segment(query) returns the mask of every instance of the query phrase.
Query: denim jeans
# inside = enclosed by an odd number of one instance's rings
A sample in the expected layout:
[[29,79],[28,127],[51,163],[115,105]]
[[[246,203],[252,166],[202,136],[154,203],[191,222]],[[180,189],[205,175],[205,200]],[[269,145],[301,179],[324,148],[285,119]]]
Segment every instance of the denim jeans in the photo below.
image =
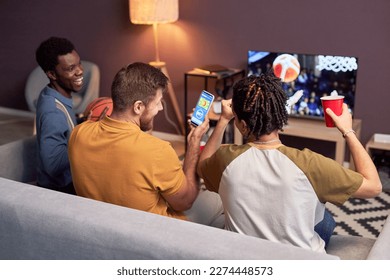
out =
[[326,209],[325,208],[324,218],[321,222],[316,225],[314,229],[325,242],[325,248],[326,248],[328,244],[336,226],[336,223],[331,213]]

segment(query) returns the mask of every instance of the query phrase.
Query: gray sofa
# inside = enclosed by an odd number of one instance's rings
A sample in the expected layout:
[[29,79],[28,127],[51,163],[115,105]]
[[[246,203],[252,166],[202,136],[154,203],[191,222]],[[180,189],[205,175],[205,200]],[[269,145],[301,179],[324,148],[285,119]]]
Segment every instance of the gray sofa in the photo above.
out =
[[347,259],[390,259],[390,221],[386,223],[377,241],[358,237],[340,236],[332,236],[328,254],[321,254],[292,246],[273,242],[184,221],[178,220],[110,204],[48,190],[26,183],[35,181],[35,137],[30,137],[0,146],[0,155],[1,159],[0,174],[0,259],[103,259],[236,259]]
[[37,150],[36,145],[36,136],[34,135],[29,137],[8,143],[6,144],[0,145],[0,176],[5,178],[10,179],[21,182],[32,183],[36,181],[37,174],[36,169],[36,162],[37,164],[36,153]]

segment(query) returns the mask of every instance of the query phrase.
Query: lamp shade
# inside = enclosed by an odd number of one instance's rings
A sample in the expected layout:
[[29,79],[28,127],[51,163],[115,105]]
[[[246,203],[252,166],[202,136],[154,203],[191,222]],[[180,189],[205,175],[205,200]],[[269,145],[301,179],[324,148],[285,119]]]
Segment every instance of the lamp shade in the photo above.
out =
[[133,24],[145,24],[166,23],[170,23],[174,22],[178,20],[178,0],[129,0],[130,19]]

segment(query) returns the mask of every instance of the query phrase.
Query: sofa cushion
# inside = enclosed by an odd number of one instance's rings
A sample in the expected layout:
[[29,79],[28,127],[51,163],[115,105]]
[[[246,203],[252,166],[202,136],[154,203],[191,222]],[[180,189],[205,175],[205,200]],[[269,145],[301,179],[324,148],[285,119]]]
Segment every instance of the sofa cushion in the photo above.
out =
[[345,260],[362,260],[366,259],[371,249],[375,242],[375,239],[366,238],[362,237],[355,236],[333,235],[330,240],[329,244],[326,251],[330,254],[340,257],[340,259]]
[[30,183],[36,182],[37,176],[36,168],[37,160],[36,135],[29,137],[11,142],[6,144],[0,145],[0,176],[5,178],[10,179],[21,182]]

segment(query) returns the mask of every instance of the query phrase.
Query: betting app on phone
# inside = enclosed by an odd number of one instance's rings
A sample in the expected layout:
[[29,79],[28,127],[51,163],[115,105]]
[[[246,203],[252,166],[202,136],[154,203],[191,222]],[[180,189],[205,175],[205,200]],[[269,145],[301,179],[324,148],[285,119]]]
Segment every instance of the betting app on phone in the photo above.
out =
[[200,125],[204,120],[209,110],[214,99],[214,95],[204,90],[203,90],[198,101],[191,119],[191,123],[196,126]]

